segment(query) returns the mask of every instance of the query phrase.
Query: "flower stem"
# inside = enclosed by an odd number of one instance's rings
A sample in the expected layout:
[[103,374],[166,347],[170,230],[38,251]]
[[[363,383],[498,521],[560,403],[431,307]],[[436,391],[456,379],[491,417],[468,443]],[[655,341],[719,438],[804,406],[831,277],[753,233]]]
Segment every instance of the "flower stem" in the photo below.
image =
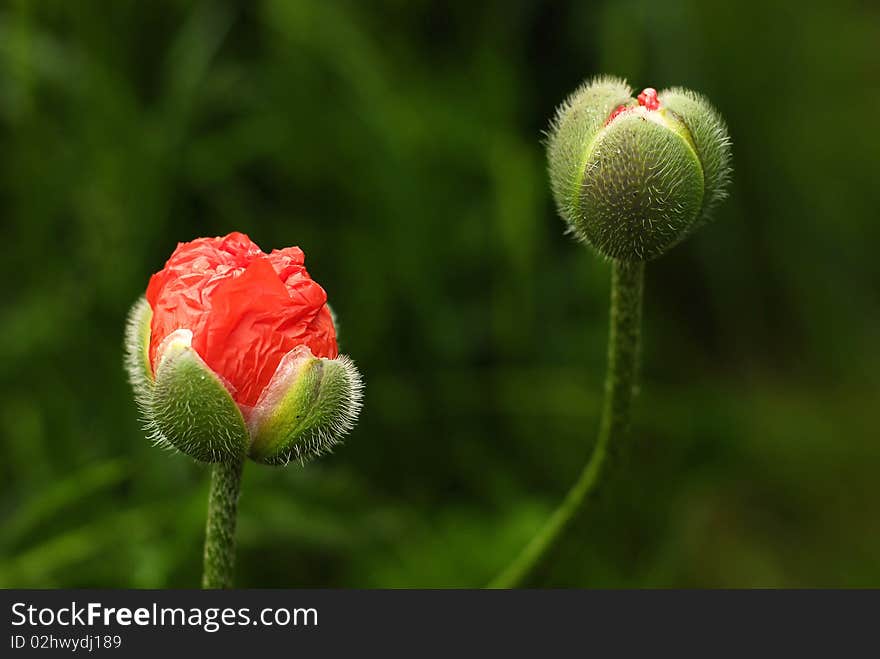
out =
[[635,393],[639,360],[644,271],[644,262],[614,261],[612,274],[610,322],[604,405],[597,440],[590,457],[578,478],[560,505],[543,526],[510,565],[489,584],[489,588],[514,588],[521,584],[532,572],[549,549],[559,540],[588,495],[594,490],[599,482],[604,464],[616,442],[626,433],[630,422],[631,403]]
[[202,583],[203,589],[222,589],[231,588],[235,556],[235,536],[237,509],[243,465],[243,458],[231,461],[215,463],[212,470],[204,551],[204,569]]

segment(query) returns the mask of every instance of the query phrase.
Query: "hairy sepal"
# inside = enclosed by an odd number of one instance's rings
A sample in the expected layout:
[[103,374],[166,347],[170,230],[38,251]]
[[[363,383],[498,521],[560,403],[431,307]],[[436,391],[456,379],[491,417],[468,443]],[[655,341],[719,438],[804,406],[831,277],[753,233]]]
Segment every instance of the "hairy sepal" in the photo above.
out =
[[699,215],[703,200],[704,181],[699,160],[685,133],[658,113],[638,109],[616,118],[598,135],[588,156],[580,189],[580,201],[573,223],[576,233],[603,255],[610,258],[632,261],[645,261],[655,258],[683,239]]
[[574,225],[578,212],[580,186],[587,156],[593,141],[614,109],[620,105],[634,102],[631,89],[623,79],[607,76],[601,76],[587,81],[576,90],[559,106],[549,128],[547,143],[550,182],[559,213],[570,225]]
[[181,329],[170,334],[159,347],[155,379],[148,401],[148,424],[155,440],[166,443],[197,460],[205,462],[222,462],[241,459],[249,444],[248,431],[242,414],[223,382],[205,363],[191,346],[192,334],[189,330]]
[[250,458],[256,461],[274,465],[283,465],[293,461],[302,462],[330,451],[353,427],[361,410],[362,390],[361,377],[351,360],[343,355],[335,359],[315,358],[307,347],[301,346],[294,349],[283,358],[269,384],[250,414],[248,425],[251,435]]
[[124,345],[125,352],[124,363],[128,376],[129,381],[133,388],[136,402],[142,411],[148,403],[150,394],[153,384],[153,376],[149,361],[148,351],[150,338],[150,325],[152,317],[152,310],[143,296],[135,302],[129,313],[126,325]]
[[671,88],[662,92],[659,97],[662,106],[673,113],[687,128],[703,168],[704,180],[704,199],[702,211],[694,228],[703,224],[711,217],[711,213],[715,206],[726,197],[731,175],[731,142],[726,124],[721,116],[703,95],[683,88]]

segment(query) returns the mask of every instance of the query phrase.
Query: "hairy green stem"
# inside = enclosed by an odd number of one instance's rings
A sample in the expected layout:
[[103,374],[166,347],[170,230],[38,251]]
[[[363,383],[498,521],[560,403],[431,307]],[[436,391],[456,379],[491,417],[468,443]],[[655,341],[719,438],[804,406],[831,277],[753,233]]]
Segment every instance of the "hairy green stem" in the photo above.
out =
[[232,583],[235,554],[235,537],[237,510],[243,464],[243,459],[214,464],[212,470],[204,551],[204,567],[202,587],[206,589],[222,589],[231,587]]
[[590,492],[594,491],[600,479],[602,469],[611,450],[628,429],[632,401],[636,387],[639,359],[644,270],[644,262],[614,261],[611,288],[611,301],[607,372],[605,382],[605,397],[597,440],[590,457],[578,478],[562,502],[545,524],[508,567],[489,584],[489,588],[514,588],[521,584],[532,572],[546,553],[562,535]]

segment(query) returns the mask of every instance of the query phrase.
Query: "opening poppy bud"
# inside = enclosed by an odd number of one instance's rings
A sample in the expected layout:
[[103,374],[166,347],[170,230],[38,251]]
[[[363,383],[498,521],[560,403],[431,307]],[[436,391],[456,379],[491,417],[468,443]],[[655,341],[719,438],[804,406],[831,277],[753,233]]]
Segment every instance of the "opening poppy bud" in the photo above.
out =
[[[227,461],[249,455],[259,461],[275,464],[287,462],[292,457],[302,461],[327,450],[352,428],[360,408],[361,378],[349,358],[338,355],[335,328],[324,290],[307,275],[302,251],[294,247],[265,254],[243,234],[235,233],[219,238],[204,238],[178,245],[164,269],[152,277],[145,298],[134,304],[126,332],[126,368],[148,431],[156,443],[175,448],[199,460],[209,462]],[[317,387],[308,388],[315,361],[324,375]],[[290,364],[301,361],[306,354],[309,368],[290,369]],[[292,427],[284,415],[291,414],[296,421]],[[291,393],[309,391],[307,397]]]
[[707,220],[709,212],[725,195],[730,173],[730,141],[722,118],[702,96],[678,87],[660,92],[648,87],[634,99],[630,88],[621,79],[602,77],[586,82],[560,106],[550,128],[547,146],[551,184],[558,210],[575,234],[607,258],[642,262],[658,257]]

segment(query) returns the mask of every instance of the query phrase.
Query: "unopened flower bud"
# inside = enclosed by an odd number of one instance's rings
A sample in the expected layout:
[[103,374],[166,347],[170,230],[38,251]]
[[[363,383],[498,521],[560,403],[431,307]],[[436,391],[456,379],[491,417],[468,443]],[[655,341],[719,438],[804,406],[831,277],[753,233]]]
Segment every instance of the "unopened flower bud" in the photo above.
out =
[[264,463],[283,464],[293,459],[303,461],[328,450],[353,428],[361,406],[361,378],[350,359],[338,355],[335,328],[323,289],[307,275],[301,250],[289,248],[264,254],[246,235],[234,233],[222,238],[204,238],[179,245],[163,270],[152,277],[146,295],[132,309],[126,336],[126,366],[149,433],[158,444],[175,448],[204,462],[221,462],[248,457]]
[[685,238],[706,219],[713,206],[727,195],[725,189],[729,180],[730,142],[723,119],[701,95],[677,87],[659,93],[653,88],[644,89],[635,99],[624,81],[606,76],[585,83],[560,106],[549,131],[548,152],[551,185],[559,212],[577,236],[608,258],[643,262],[657,257]]

